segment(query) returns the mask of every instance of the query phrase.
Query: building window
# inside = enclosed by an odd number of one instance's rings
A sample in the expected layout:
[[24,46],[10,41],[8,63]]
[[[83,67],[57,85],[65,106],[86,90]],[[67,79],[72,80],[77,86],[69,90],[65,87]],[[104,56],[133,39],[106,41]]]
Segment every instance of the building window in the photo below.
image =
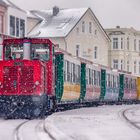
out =
[[140,39],[139,41],[139,53],[140,51]]
[[123,70],[123,60],[121,60],[121,70]]
[[18,37],[24,37],[25,35],[25,20],[17,18],[13,17],[15,16],[10,16],[10,35]]
[[20,32],[19,25],[19,18],[16,18],[16,36],[19,37],[19,30]]
[[113,38],[113,49],[118,49],[118,38]]
[[129,73],[129,61],[127,61],[127,70]]
[[76,28],[76,33],[79,34],[79,27]]
[[80,45],[76,45],[76,55],[78,58],[79,54]]
[[16,36],[15,35],[15,17],[14,16],[10,16],[10,35]]
[[82,31],[84,34],[85,30],[85,22],[83,20],[82,25]]
[[20,20],[20,37],[24,37],[25,35],[25,20],[21,19]]
[[94,59],[97,59],[97,55],[98,51],[97,53],[98,49],[96,45],[94,48]]
[[140,73],[140,61],[139,63],[139,75]]
[[89,33],[92,33],[92,22],[89,22]]
[[134,39],[134,51],[136,51],[136,39]]
[[3,33],[3,28],[4,22],[3,24],[4,20],[3,22],[4,18],[3,20],[3,15],[0,15],[0,33]]
[[127,50],[129,50],[129,36],[127,39]]
[[97,30],[95,30],[95,35],[97,35]]
[[136,61],[134,61],[134,73],[136,73]]
[[121,49],[123,49],[123,38],[121,38]]
[[114,69],[118,69],[118,61],[119,60],[115,59],[113,61],[113,67]]

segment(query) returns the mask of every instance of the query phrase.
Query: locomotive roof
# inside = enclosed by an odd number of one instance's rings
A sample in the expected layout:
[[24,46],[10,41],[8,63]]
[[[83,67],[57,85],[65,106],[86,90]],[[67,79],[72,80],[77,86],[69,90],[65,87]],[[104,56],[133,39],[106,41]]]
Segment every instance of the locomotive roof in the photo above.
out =
[[21,44],[27,41],[29,41],[36,44],[39,43],[48,43],[53,44],[49,39],[45,38],[17,38],[11,39],[12,38],[8,39],[4,39],[3,44]]

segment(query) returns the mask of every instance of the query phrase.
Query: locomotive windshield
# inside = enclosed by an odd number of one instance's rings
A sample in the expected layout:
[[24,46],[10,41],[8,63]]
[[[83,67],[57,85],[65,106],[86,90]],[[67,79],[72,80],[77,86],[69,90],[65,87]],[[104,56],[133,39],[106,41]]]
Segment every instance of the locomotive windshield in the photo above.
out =
[[49,44],[32,44],[32,48],[31,46],[32,50],[31,57],[33,59],[39,59],[45,61],[49,60],[50,58],[50,54],[49,56],[50,52],[50,49]]
[[21,44],[13,44],[11,45],[12,44],[5,46],[5,59],[7,60],[9,60],[14,59],[12,60],[17,59],[23,59],[23,45]]
[[[30,56],[31,60],[39,60],[48,61],[50,58],[50,49],[49,44],[31,44],[30,49]],[[5,56],[5,60],[13,60],[20,59],[24,59],[24,55],[26,55],[24,51],[23,46],[26,47],[22,44],[8,44],[10,45],[6,45],[5,48],[4,52]]]

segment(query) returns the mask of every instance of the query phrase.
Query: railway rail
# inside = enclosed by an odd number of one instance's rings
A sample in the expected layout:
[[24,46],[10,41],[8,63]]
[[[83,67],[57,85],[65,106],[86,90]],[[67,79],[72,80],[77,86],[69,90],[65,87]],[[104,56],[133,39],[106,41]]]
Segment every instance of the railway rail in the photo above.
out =
[[17,126],[14,133],[14,138],[15,136],[14,140],[21,140],[21,138],[19,134],[19,131],[21,127],[24,127],[22,126],[29,122],[29,120],[27,120],[23,122]]
[[128,117],[128,112],[132,110],[137,110],[137,108],[136,107],[132,107],[127,109],[126,109],[121,112],[122,117],[126,120],[125,121],[133,127],[136,128],[139,132],[140,134],[140,125],[138,125],[140,122],[139,120],[139,122],[135,121],[134,121]]

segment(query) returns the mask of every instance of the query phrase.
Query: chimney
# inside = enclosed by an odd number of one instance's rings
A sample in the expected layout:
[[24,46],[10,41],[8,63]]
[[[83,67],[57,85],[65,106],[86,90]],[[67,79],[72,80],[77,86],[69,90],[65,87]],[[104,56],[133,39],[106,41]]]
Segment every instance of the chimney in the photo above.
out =
[[116,28],[120,28],[120,26],[116,26]]
[[59,12],[59,7],[55,6],[53,8],[53,16],[56,16]]

